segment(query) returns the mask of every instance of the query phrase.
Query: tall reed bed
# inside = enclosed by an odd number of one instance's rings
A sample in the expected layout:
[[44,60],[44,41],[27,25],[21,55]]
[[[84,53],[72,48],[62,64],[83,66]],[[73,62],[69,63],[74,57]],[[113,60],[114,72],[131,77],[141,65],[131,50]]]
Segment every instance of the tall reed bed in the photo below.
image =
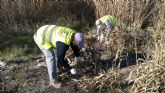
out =
[[134,80],[134,83],[130,91],[132,93],[150,93],[148,92],[157,93],[164,93],[165,91],[165,59],[165,41],[164,43],[165,37],[164,39],[165,31],[165,26],[164,28],[165,22],[165,12],[164,10],[165,6],[165,2],[160,3],[162,4],[157,5],[158,9],[159,9],[157,18],[157,22],[153,28],[149,30],[153,33],[152,34],[153,41],[151,42],[153,46],[148,46],[152,55],[151,54],[151,59],[146,61],[146,63],[139,65],[137,69],[133,70],[130,74],[128,79],[131,81],[132,80]]
[[139,28],[143,26],[146,27],[150,24],[146,23],[144,22],[146,21],[154,22],[156,21],[155,17],[157,16],[157,7],[160,7],[155,4],[162,2],[159,0],[160,1],[150,0],[142,0],[138,1],[130,0],[93,0],[96,6],[96,11],[97,17],[100,17],[104,15],[111,14],[109,15],[114,15],[117,19],[117,24],[124,27],[134,27]]
[[3,28],[2,31],[6,30],[11,31],[9,28],[12,29],[19,31],[24,31],[22,32],[28,31],[32,31],[24,28],[31,28],[33,29],[37,27],[35,26],[40,26],[44,24],[54,24],[66,26],[76,26],[80,24],[91,24],[95,18],[95,11],[94,6],[92,1],[76,0],[77,1],[59,0],[16,0],[4,0],[0,2],[1,6],[1,11],[2,25]]
[[[113,15],[117,17],[117,25],[119,25],[123,31],[126,29],[131,32],[134,37],[131,43],[133,43],[133,47],[136,53],[139,52],[138,49],[139,48],[137,38],[141,37],[141,33],[137,33],[137,31],[150,33],[149,34],[150,36],[147,40],[146,38],[146,43],[144,44],[143,49],[146,54],[146,60],[141,65],[140,62],[142,62],[137,59],[137,63],[136,67],[138,67],[132,71],[131,72],[128,77],[128,80],[134,84],[130,86],[132,88],[127,90],[131,93],[164,93],[165,91],[165,86],[164,88],[165,82],[165,77],[164,79],[165,73],[165,60],[164,62],[165,54],[165,47],[164,37],[165,31],[165,27],[164,29],[165,21],[165,14],[164,10],[165,6],[165,2],[161,0],[156,1],[154,0],[132,1],[134,0],[118,1],[104,1],[98,0],[96,1],[95,1],[97,17],[99,18],[100,17],[108,14]],[[121,48],[119,44],[118,46],[114,46],[114,47],[118,47],[118,51],[120,51],[122,47]],[[123,91],[124,93],[124,90],[119,88],[120,92],[119,93]],[[117,80],[120,77],[116,76]],[[108,86],[108,85],[104,83],[105,85],[102,86]],[[114,90],[116,90],[115,87]],[[108,75],[107,78],[109,77]]]
[[[117,18],[117,25],[123,30],[127,30],[133,33],[134,37],[132,43],[136,54],[138,51],[137,39],[140,34],[136,34],[136,30],[150,33],[151,37],[144,46],[144,49],[148,56],[146,63],[139,64],[137,59],[137,69],[133,70],[130,74],[128,78],[129,81],[134,82],[133,86],[131,86],[130,93],[136,93],[143,92],[141,93],[152,92],[165,92],[165,80],[164,76],[165,76],[164,72],[165,66],[164,60],[165,54],[164,41],[165,27],[164,29],[165,21],[164,22],[165,16],[164,12],[165,4],[163,0],[139,0],[141,1],[133,0],[75,0],[28,0],[30,1],[24,0],[4,0],[0,2],[1,8],[1,14],[0,16],[2,20],[1,26],[2,28],[0,32],[0,38],[10,34],[4,34],[10,32],[11,35],[15,35],[11,32],[16,32],[20,34],[21,37],[20,31],[21,33],[28,32],[32,32],[36,30],[40,26],[46,24],[54,24],[66,26],[71,27],[80,27],[85,24],[85,26],[90,24],[94,25],[95,20],[100,17],[108,14],[113,15]],[[109,72],[113,74],[102,75],[105,76],[100,82],[98,78],[94,79],[101,84],[100,92],[105,91],[102,90],[104,86],[109,87],[110,90],[114,89],[117,83],[120,79],[118,73],[114,75],[113,72]],[[115,86],[108,85],[106,81],[114,78],[115,81],[111,80]],[[113,47],[118,47],[117,49],[121,49],[120,45]],[[99,84],[94,82],[96,86]],[[124,90],[116,90],[121,92]],[[5,39],[0,39],[1,42]],[[119,86],[120,88],[120,83]]]

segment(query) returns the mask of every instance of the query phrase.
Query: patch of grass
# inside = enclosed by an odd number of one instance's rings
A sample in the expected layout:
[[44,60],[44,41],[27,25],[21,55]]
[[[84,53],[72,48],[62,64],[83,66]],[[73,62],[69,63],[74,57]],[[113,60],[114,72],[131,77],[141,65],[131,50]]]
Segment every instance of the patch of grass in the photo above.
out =
[[39,49],[38,48],[35,44],[33,40],[33,33],[19,33],[17,34],[11,39],[7,41],[3,44],[0,46],[0,56],[4,58],[5,58],[9,57],[13,55],[16,56],[33,56],[38,54],[39,53]]

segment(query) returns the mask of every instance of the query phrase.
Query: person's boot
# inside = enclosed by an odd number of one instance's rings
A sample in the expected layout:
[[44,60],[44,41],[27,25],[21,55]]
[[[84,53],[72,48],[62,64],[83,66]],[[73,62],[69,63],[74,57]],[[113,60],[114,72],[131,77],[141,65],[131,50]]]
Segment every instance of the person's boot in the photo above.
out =
[[59,81],[53,80],[55,81],[50,81],[50,85],[54,87],[55,88],[61,88],[61,83]]

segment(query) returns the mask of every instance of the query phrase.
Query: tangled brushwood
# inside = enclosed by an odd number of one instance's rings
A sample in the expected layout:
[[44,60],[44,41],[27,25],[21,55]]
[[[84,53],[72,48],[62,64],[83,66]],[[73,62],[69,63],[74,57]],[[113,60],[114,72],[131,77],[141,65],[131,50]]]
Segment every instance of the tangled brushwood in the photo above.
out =
[[[165,4],[164,0],[2,0],[1,4],[1,13],[0,18],[3,19],[1,24],[2,30],[0,30],[0,53],[0,57],[7,56],[4,58],[8,59],[9,69],[5,75],[5,91],[26,93],[24,92],[50,93],[57,92],[48,86],[47,69],[44,67],[36,67],[37,62],[36,57],[30,54],[34,52],[38,56],[37,48],[32,40],[32,34],[41,26],[47,24],[52,24],[75,28],[76,30],[84,33],[86,38],[86,50],[82,54],[84,62],[79,64],[75,63],[70,65],[75,67],[78,72],[76,76],[69,76],[64,69],[60,70],[60,76],[64,83],[64,87],[56,93],[118,93],[165,93],[165,10]],[[108,34],[104,42],[99,43],[94,33],[96,32],[95,21],[105,15],[112,15],[116,17],[118,29],[116,29]],[[66,57],[70,63],[74,61],[74,54],[73,56],[70,50]],[[9,39],[8,37],[12,37],[12,41],[6,42]],[[44,57],[37,57],[40,59]],[[27,53],[31,58],[26,55]],[[23,58],[27,56],[27,59]],[[12,65],[17,64],[19,65]]]
[[133,79],[134,83],[130,91],[134,93],[146,93],[151,92],[164,93],[165,91],[165,77],[164,79],[165,73],[164,74],[165,70],[165,67],[156,63],[154,62],[156,61],[152,61],[139,65],[139,67],[135,70],[130,73],[129,80],[132,81]]

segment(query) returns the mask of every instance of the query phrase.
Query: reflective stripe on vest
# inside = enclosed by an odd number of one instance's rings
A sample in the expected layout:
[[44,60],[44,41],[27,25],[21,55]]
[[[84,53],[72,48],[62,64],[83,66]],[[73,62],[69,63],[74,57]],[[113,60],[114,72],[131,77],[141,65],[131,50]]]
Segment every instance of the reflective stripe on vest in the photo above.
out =
[[46,41],[46,33],[48,29],[50,26],[48,24],[46,28],[45,26],[45,30],[44,28],[43,33],[42,43],[44,44]]
[[49,49],[51,47],[55,47],[56,49],[56,42],[59,41],[60,41],[66,44],[66,45],[70,45],[72,34],[76,32],[75,31],[71,29],[59,26],[53,25],[47,25],[43,26],[40,28],[39,29],[37,32],[37,38],[36,40],[38,44],[42,44],[40,45],[46,49]]
[[66,44],[66,45],[70,45],[71,40],[73,32],[74,34],[75,32],[75,31],[69,28],[61,27],[62,26],[57,26],[56,29],[56,35],[54,39],[56,42],[59,41],[60,41]]
[[52,47],[53,45],[53,39],[52,35],[53,37],[53,33],[55,30],[56,26],[52,27],[52,29],[50,31],[49,40]]

